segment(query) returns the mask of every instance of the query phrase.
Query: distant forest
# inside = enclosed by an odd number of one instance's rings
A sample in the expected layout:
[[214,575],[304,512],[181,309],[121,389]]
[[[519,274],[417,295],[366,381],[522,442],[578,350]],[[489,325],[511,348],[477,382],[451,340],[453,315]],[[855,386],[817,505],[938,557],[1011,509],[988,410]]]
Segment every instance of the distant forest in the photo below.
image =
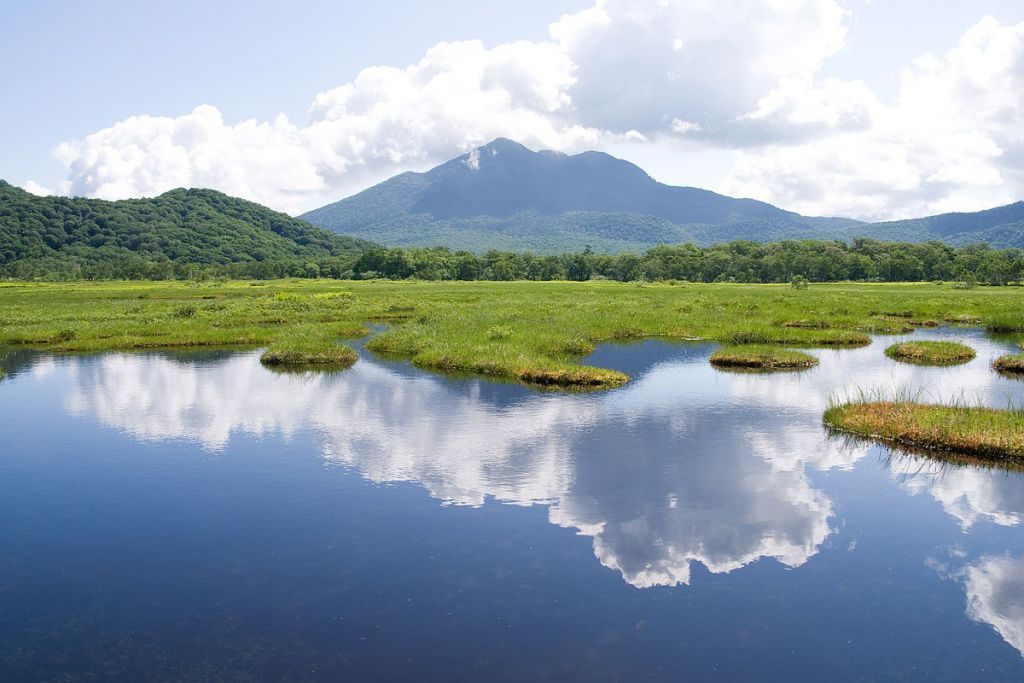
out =
[[748,241],[737,241],[705,247],[690,244],[654,247],[642,254],[601,255],[590,251],[554,256],[492,251],[482,256],[440,248],[426,249],[369,249],[356,260],[348,277],[359,279],[375,278],[441,280],[572,280],[607,279],[621,281],[667,281],[771,283],[790,282],[796,276],[815,282],[846,281],[885,281],[890,282],[949,281],[1004,285],[1024,280],[1024,249],[993,249],[985,245],[970,245],[956,248],[937,241],[922,243],[889,243],[868,239],[855,239],[851,245],[838,241],[787,241],[767,244]]
[[283,277],[352,279],[489,280],[584,280],[786,283],[798,276],[812,282],[849,281],[878,281],[895,282],[950,281],[972,284],[1005,285],[1024,281],[1024,248],[994,249],[985,245],[951,246],[936,241],[925,243],[891,243],[856,238],[850,245],[840,241],[787,241],[767,244],[748,241],[737,241],[705,247],[690,244],[655,247],[643,253],[608,255],[587,251],[560,255],[536,255],[529,253],[492,251],[482,255],[442,248],[385,248],[373,246],[336,255],[299,258],[292,256],[221,263],[174,261],[161,254],[149,259],[137,253],[71,263],[64,259],[41,258],[16,261],[0,266],[0,277],[19,279],[67,280],[78,279],[266,279]]

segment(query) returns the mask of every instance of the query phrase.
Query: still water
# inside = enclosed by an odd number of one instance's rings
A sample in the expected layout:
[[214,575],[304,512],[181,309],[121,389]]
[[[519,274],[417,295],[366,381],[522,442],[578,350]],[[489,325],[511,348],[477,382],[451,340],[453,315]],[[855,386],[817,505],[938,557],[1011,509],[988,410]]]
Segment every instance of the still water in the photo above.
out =
[[351,370],[331,375],[279,375],[260,367],[257,353],[125,354],[67,357],[11,352],[0,385],[0,680],[262,680],[473,679],[1018,681],[1024,679],[1024,474],[948,464],[827,436],[820,422],[827,399],[858,387],[919,390],[931,400],[961,397],[998,406],[1024,402],[1024,382],[999,378],[987,365],[1012,347],[972,330],[919,331],[913,338],[959,338],[977,348],[978,359],[953,369],[901,365],[883,356],[891,336],[858,350],[815,351],[821,366],[801,373],[742,374],[717,371],[706,362],[713,345],[650,343],[600,348],[588,362],[627,371],[635,380],[617,391],[587,394],[540,393],[517,385],[441,377],[366,354]]

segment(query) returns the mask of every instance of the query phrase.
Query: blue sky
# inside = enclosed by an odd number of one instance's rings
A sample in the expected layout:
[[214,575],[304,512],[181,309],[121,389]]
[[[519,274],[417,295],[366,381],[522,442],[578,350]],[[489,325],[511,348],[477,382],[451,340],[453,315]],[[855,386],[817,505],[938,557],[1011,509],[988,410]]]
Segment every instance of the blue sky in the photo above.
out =
[[802,212],[880,218],[982,208],[1024,197],[1024,1],[937,2],[917,0],[725,0],[540,2],[484,0],[472,3],[325,2],[11,2],[1,11],[0,52],[8,75],[0,121],[5,136],[0,178],[40,191],[113,198],[152,195],[179,185],[211,186],[295,213],[339,198],[402,170],[422,170],[500,134],[568,152],[597,147],[634,160],[659,179],[764,199]]

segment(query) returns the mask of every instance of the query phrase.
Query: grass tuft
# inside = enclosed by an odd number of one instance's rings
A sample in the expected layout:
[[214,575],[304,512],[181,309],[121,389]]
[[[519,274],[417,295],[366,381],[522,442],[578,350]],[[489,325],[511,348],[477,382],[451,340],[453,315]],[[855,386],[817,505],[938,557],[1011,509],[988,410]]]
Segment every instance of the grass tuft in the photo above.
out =
[[835,430],[878,441],[933,452],[963,454],[996,459],[1024,459],[1024,411],[1014,408],[1002,410],[977,406],[960,405],[924,404],[909,400],[871,400],[865,399],[830,405],[823,417],[825,424]]
[[1009,375],[1024,377],[1024,354],[1017,354],[1015,355],[1006,355],[998,358],[993,362],[992,367],[998,372]]
[[748,368],[771,370],[808,368],[818,364],[818,359],[811,355],[798,351],[763,345],[732,345],[717,349],[709,358],[710,364],[721,367]]
[[359,357],[353,349],[338,343],[336,337],[324,333],[322,329],[307,326],[297,328],[273,342],[261,356],[260,361],[265,365],[284,368],[330,368],[337,369],[351,367]]
[[934,365],[950,365],[968,362],[976,356],[974,349],[960,342],[942,341],[913,341],[894,344],[888,347],[885,352],[887,356],[897,360],[919,364]]

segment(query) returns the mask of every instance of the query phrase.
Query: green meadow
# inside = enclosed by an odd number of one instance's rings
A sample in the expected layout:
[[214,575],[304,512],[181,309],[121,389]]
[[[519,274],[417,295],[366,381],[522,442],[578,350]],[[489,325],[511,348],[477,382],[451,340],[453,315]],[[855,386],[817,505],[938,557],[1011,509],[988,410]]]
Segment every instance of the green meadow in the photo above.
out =
[[1024,291],[1009,287],[956,288],[947,284],[821,284],[798,290],[788,285],[582,282],[461,282],[296,280],[271,281],[20,283],[0,283],[0,344],[68,352],[211,346],[268,347],[267,361],[284,365],[310,364],[345,365],[356,360],[338,342],[368,333],[367,323],[383,326],[366,344],[371,351],[404,358],[428,370],[477,374],[557,386],[614,387],[629,379],[619,372],[579,364],[601,342],[651,337],[679,340],[714,340],[728,344],[794,348],[855,347],[869,343],[871,336],[902,333],[919,326],[970,323],[1008,334],[1024,334]]

